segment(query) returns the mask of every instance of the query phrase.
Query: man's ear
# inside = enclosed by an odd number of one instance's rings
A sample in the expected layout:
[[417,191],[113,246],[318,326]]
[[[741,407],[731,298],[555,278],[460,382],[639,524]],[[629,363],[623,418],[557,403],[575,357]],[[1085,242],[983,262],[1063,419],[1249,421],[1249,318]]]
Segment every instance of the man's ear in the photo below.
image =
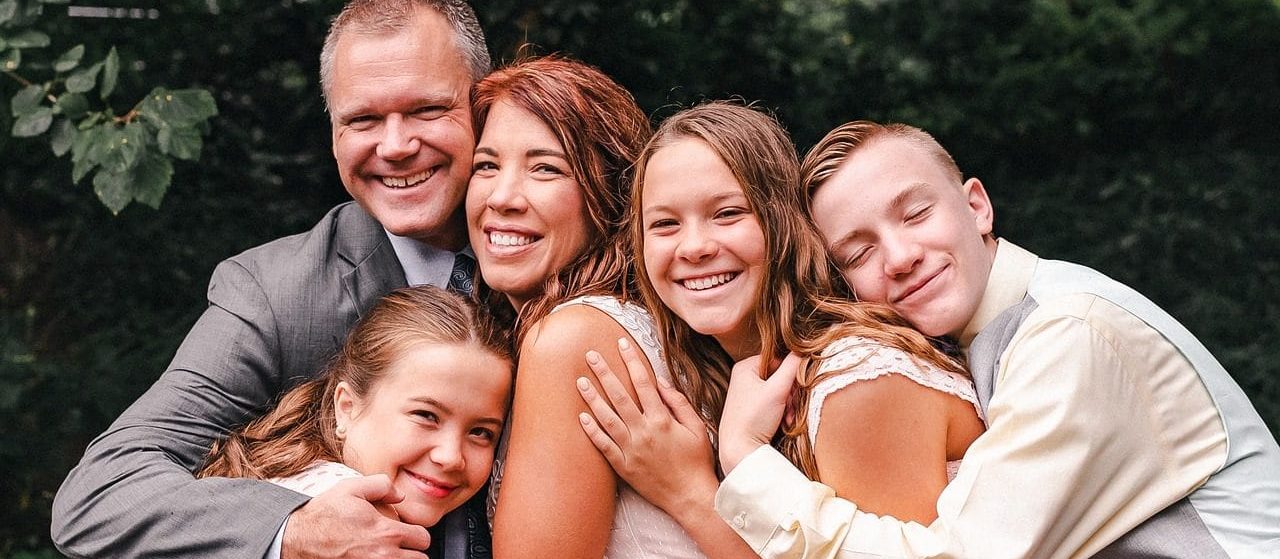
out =
[[994,211],[988,195],[982,182],[976,178],[970,178],[964,182],[962,187],[965,194],[968,207],[975,220],[975,225],[980,235],[986,237],[993,232]]

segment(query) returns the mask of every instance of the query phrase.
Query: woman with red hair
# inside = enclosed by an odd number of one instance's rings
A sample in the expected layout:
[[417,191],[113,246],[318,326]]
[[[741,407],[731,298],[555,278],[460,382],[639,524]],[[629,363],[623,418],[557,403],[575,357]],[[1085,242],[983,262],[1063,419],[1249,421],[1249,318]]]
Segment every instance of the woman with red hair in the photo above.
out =
[[493,540],[495,557],[571,557],[575,558],[702,557],[702,552],[751,554],[749,549],[713,514],[704,515],[705,522],[682,527],[622,482],[579,427],[579,414],[587,410],[575,387],[579,377],[591,377],[581,356],[587,352],[620,368],[616,349],[620,344],[641,348],[650,369],[660,378],[668,378],[651,317],[627,298],[634,292],[632,262],[627,235],[627,203],[633,162],[652,132],[647,118],[627,91],[594,67],[556,56],[516,63],[491,74],[472,88],[472,112],[477,141],[466,206],[470,242],[480,265],[480,297],[514,321],[519,354],[516,387],[509,427],[499,448],[492,489],[496,499]]

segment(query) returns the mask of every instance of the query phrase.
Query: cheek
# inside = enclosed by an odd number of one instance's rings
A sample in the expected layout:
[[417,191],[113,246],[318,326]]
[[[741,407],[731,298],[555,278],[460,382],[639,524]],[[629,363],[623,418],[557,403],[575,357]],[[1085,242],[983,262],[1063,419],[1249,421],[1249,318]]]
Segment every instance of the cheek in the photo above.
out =
[[489,192],[485,180],[472,177],[466,188],[465,199],[465,212],[470,220],[478,219],[485,207]]
[[572,188],[559,192],[559,195],[552,194],[541,201],[544,207],[561,209],[550,214],[552,221],[550,225],[556,226],[562,232],[564,243],[563,251],[567,253],[566,260],[570,260],[586,248],[592,235],[592,229],[587,208],[582,197],[582,192],[575,183]]
[[667,259],[664,255],[669,253],[668,248],[664,246],[665,243],[659,240],[651,239],[646,239],[641,249],[642,253],[641,255],[645,264],[646,274],[650,282],[655,288],[663,284],[660,280],[666,270],[666,263]]
[[853,290],[859,301],[883,302],[886,298],[883,292],[883,287],[879,282],[875,280],[874,275],[867,270],[870,267],[865,265],[861,268],[856,270],[844,270],[841,273],[849,287]]

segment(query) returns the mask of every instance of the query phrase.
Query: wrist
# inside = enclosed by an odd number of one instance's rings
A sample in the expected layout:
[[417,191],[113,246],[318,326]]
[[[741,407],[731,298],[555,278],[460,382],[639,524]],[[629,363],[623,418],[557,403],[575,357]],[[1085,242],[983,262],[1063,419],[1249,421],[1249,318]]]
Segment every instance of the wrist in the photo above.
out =
[[720,464],[723,471],[726,476],[744,459],[758,448],[767,444],[754,440],[746,439],[738,441],[728,441],[722,440],[719,449]]
[[673,494],[663,510],[683,526],[688,526],[693,522],[701,521],[708,514],[714,514],[713,509],[715,495],[719,486],[719,481],[713,473],[708,472],[709,475],[699,475],[683,484],[681,493]]

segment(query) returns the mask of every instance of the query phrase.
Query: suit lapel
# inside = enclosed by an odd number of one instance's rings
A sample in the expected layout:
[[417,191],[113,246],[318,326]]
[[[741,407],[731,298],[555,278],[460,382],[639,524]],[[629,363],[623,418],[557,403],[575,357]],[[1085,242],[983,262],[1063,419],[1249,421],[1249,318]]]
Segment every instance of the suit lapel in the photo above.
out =
[[380,298],[395,289],[407,286],[403,269],[391,246],[385,231],[380,224],[355,203],[347,203],[337,217],[336,246],[338,255],[352,267],[342,277],[345,290],[353,306],[360,316]]

